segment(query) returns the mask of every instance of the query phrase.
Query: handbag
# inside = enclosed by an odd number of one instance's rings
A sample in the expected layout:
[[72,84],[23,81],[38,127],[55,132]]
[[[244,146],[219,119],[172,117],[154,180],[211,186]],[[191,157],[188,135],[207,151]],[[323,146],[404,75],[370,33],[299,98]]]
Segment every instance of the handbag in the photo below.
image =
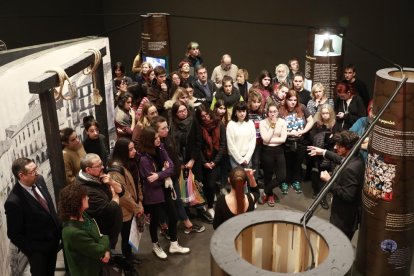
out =
[[201,205],[205,203],[204,197],[202,195],[202,184],[195,180],[194,175],[191,170],[182,170],[180,174],[179,183],[181,192],[180,197],[182,201],[185,206],[190,206]]

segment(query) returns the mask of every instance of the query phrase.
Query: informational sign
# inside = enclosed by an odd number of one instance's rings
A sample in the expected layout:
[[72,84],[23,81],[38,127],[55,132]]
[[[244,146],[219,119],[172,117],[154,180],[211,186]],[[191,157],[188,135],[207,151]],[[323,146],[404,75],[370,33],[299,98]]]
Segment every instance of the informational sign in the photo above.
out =
[[328,97],[334,98],[333,89],[335,87],[337,80],[341,78],[341,74],[343,61],[343,45],[342,32],[337,29],[321,29],[309,28],[308,33],[307,46],[305,64],[305,88],[310,91],[312,87],[315,83],[322,83],[325,88],[325,92]]
[[[404,72],[409,79],[376,124],[370,137],[362,198],[362,215],[358,240],[356,259],[356,270],[363,275],[410,275],[411,260],[413,255],[414,235],[414,111],[414,68],[404,68]],[[374,101],[373,112],[374,116],[392,94],[401,80],[401,74],[396,68],[388,68],[377,71],[374,92]]]
[[163,66],[167,71],[167,75],[170,70],[169,66],[170,52],[170,48],[169,31],[167,14],[163,13],[148,13],[150,14],[143,15],[141,39],[142,41],[142,46],[141,48],[143,56],[143,60],[151,63],[153,67],[158,66]]

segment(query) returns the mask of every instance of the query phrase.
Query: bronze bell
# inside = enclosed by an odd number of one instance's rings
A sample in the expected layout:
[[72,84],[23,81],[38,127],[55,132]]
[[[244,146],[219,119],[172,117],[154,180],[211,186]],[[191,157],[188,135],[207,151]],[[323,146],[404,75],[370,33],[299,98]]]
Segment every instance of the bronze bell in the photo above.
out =
[[332,40],[331,38],[327,38],[326,40],[325,38],[322,46],[320,50],[322,52],[334,52],[334,50],[332,46]]

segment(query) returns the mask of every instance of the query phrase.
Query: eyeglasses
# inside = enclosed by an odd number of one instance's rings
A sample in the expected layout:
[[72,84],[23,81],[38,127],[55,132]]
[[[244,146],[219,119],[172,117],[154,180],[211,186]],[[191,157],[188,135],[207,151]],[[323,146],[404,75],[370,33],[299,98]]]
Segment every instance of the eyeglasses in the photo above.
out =
[[102,161],[97,165],[89,167],[93,169],[94,168],[101,168],[103,166],[103,162]]
[[38,167],[35,168],[31,171],[23,173],[26,175],[30,175],[33,176],[37,175],[38,171]]
[[187,109],[180,109],[182,110],[178,110],[177,113],[183,113],[187,112]]

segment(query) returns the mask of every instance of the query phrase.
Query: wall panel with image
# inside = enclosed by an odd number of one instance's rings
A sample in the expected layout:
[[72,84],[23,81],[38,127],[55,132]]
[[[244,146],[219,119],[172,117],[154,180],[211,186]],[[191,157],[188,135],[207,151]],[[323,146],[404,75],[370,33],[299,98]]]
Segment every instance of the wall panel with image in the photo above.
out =
[[[50,193],[54,199],[54,193],[49,158],[39,97],[35,94],[30,94],[28,82],[40,76],[46,71],[69,62],[89,49],[99,49],[106,47],[107,54],[103,57],[105,92],[106,105],[108,130],[112,133],[114,129],[113,92],[112,78],[108,39],[87,37],[58,43],[51,43],[50,47],[42,45],[37,52],[35,46],[28,52],[26,48],[20,50],[29,54],[23,56],[18,54],[20,49],[0,53],[0,59],[13,60],[0,66],[0,91],[2,100],[0,104],[0,161],[0,255],[4,257],[0,261],[0,275],[11,275],[10,265],[9,250],[9,240],[7,236],[7,229],[4,205],[8,195],[16,182],[11,170],[11,165],[14,160],[20,157],[26,157],[34,160],[39,168],[39,173],[44,176]],[[56,132],[65,127],[73,127],[82,139],[83,133],[82,118],[87,115],[95,115],[95,106],[92,102],[92,92],[93,88],[92,77],[79,72],[70,78],[71,82],[75,88],[77,96],[71,100],[57,100],[56,105],[59,124]],[[64,182],[65,176],[56,176]],[[62,94],[68,93],[66,85]],[[10,56],[14,55],[19,58],[14,60]]]

